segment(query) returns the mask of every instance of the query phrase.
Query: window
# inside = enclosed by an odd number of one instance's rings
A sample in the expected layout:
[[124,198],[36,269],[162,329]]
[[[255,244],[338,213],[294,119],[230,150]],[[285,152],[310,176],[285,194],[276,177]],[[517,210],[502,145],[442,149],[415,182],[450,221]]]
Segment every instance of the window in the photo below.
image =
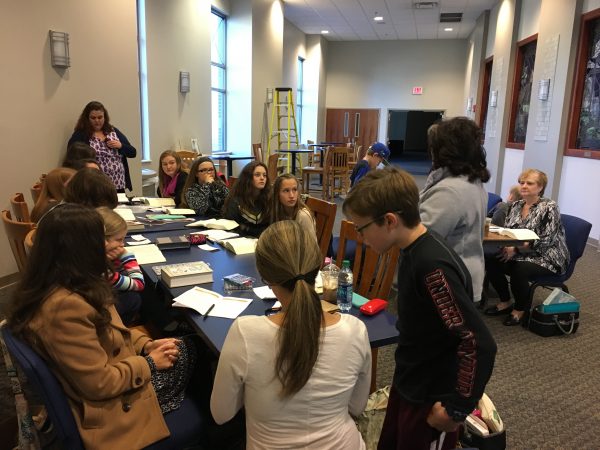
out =
[[303,68],[304,58],[298,56],[298,60],[297,71],[298,69],[297,78],[297,88],[296,107],[297,115],[296,119],[297,123],[297,132],[298,142],[301,142],[302,130],[302,119],[303,97],[303,91],[304,93],[303,84]]
[[517,43],[517,56],[515,76],[513,87],[513,93],[507,146],[513,148],[524,149],[527,128],[532,85],[532,81],[535,61],[537,42],[537,34]]
[[138,48],[140,87],[140,107],[142,139],[142,161],[150,161],[149,126],[148,101],[147,72],[146,45],[145,10],[145,0],[138,0],[137,5],[138,29]]
[[582,15],[582,23],[574,83],[574,93],[571,108],[566,155],[600,159],[600,9]]
[[477,121],[481,128],[483,133],[482,140],[483,142],[485,139],[485,134],[487,123],[487,113],[488,109],[490,92],[492,72],[493,66],[493,57],[489,57],[489,58],[485,60],[482,95],[480,103],[479,101],[480,106],[478,108],[477,115],[478,119]]
[[226,150],[226,144],[225,140],[226,132],[226,19],[224,15],[213,8],[211,16],[211,106],[212,128],[212,151],[222,151]]

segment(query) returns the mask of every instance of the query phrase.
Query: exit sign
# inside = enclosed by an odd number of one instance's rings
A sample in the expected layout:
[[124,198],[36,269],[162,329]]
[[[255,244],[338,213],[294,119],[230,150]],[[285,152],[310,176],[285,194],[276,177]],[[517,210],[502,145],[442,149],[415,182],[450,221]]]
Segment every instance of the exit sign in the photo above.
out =
[[419,86],[412,88],[412,95],[422,95],[423,91],[423,88]]

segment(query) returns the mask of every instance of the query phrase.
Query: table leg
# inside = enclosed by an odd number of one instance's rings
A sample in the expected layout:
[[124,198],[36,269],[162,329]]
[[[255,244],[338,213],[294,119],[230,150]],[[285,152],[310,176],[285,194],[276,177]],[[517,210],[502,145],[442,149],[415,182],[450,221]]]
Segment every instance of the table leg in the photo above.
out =
[[233,162],[231,159],[227,159],[227,178],[231,177],[232,176],[233,168]]
[[292,175],[294,175],[295,177],[296,171],[296,154],[292,153],[290,153],[290,155],[292,159],[291,165]]
[[372,356],[372,369],[371,378],[370,393],[374,392],[377,388],[377,364],[378,348],[371,348]]

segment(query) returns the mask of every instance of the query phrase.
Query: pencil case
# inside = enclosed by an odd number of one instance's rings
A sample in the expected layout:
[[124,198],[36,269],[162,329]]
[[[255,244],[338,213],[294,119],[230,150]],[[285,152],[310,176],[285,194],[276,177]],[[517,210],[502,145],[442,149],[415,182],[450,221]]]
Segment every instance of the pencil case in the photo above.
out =
[[372,299],[360,307],[360,312],[366,315],[370,316],[374,315],[383,310],[387,307],[388,302],[382,299]]

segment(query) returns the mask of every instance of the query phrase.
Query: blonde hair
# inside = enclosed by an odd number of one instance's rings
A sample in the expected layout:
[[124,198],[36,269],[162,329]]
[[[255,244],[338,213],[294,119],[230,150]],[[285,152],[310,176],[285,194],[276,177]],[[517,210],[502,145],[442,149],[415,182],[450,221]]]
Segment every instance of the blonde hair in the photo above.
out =
[[259,274],[270,284],[280,286],[291,292],[292,296],[278,333],[278,348],[275,364],[275,373],[282,386],[280,396],[284,398],[292,396],[303,388],[310,377],[319,353],[321,330],[325,325],[319,298],[314,287],[316,277],[322,261],[321,253],[316,241],[310,234],[295,221],[286,220],[272,223],[260,236],[256,249],[256,264]]
[[127,230],[127,224],[125,220],[118,214],[111,209],[107,207],[98,207],[96,209],[102,218],[104,223],[104,233],[105,237],[110,237],[123,232]]
[[516,201],[521,200],[522,197],[520,191],[520,187],[519,185],[516,185],[512,186],[509,192],[509,195],[512,199],[512,201]]
[[541,198],[544,194],[548,181],[547,175],[542,171],[535,169],[530,168],[525,170],[518,176],[518,182],[520,183],[522,179],[534,174],[537,175],[537,184],[542,188],[540,194],[539,194]]
[[[295,220],[300,210],[307,209],[312,214],[312,213],[306,206],[303,200],[302,200],[300,187],[295,176],[290,174],[283,174],[278,176],[273,185],[273,192],[271,200],[272,222],[276,222],[282,220]],[[284,207],[281,203],[279,196],[282,183],[286,180],[295,180],[298,191],[298,195],[296,204],[293,208],[292,216],[288,216]]]

